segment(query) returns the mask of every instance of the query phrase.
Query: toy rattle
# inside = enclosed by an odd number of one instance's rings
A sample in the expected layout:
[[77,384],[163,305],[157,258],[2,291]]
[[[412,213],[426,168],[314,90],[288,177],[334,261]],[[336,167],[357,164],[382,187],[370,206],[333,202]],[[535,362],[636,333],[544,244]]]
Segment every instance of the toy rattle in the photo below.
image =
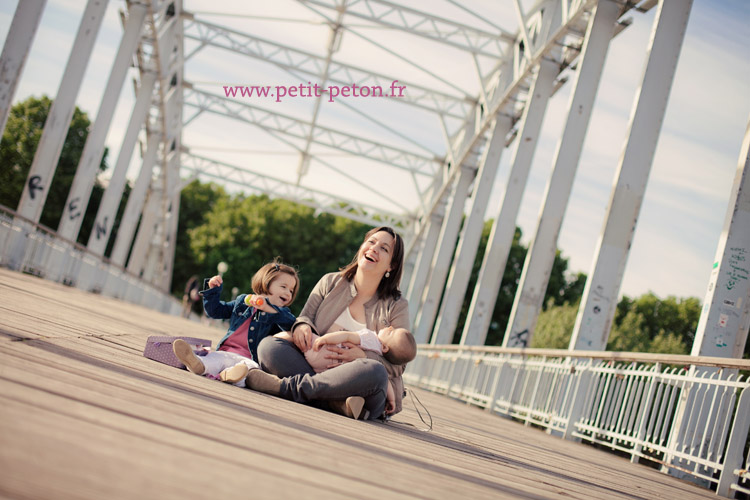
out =
[[245,304],[249,307],[254,307],[258,308],[263,306],[266,300],[261,296],[254,295],[249,293],[244,300]]

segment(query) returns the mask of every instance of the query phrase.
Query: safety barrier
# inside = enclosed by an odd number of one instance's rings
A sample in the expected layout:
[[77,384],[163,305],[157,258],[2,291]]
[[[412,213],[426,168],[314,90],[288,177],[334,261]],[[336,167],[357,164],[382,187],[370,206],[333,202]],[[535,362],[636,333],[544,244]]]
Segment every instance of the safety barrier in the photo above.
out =
[[416,359],[408,365],[404,378],[407,383],[456,398],[565,438],[585,441],[629,455],[633,462],[648,461],[671,474],[691,479],[730,498],[737,491],[749,493],[750,483],[747,444],[750,424],[750,383],[740,370],[750,370],[750,360],[639,353],[599,352],[444,345],[420,345]]
[[[107,259],[90,252],[82,245],[60,237],[52,230],[22,217],[6,207],[0,206],[0,265],[80,289],[120,299],[174,315],[181,315],[182,308],[181,303],[168,293],[169,283],[160,288],[139,278],[122,267],[112,263]],[[19,245],[23,248],[23,252],[18,252]]]

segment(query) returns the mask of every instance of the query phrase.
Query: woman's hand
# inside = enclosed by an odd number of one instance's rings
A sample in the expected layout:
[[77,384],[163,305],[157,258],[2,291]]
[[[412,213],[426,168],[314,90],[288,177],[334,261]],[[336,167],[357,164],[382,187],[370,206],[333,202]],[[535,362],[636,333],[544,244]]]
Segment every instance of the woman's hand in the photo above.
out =
[[294,344],[303,352],[307,352],[312,347],[314,339],[317,337],[312,331],[311,327],[308,325],[303,323],[294,328],[292,335]]
[[332,368],[353,360],[366,357],[364,351],[360,348],[353,344],[347,343],[343,343],[342,346],[351,346],[349,347],[339,347],[335,345],[328,345],[327,348],[330,353],[324,357],[327,359],[331,359],[332,363],[328,365],[328,368]]
[[218,275],[211,277],[208,283],[209,288],[214,288],[220,286],[223,282],[223,278],[219,275]]

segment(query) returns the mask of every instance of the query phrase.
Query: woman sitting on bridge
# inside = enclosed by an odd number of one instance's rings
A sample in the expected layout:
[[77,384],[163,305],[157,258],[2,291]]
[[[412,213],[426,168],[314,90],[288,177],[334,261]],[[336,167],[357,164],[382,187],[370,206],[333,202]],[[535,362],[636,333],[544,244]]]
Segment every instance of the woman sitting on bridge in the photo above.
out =
[[323,334],[340,330],[357,331],[365,328],[376,331],[389,326],[409,330],[408,302],[401,295],[399,288],[404,258],[404,241],[391,227],[378,227],[369,231],[352,262],[340,271],[324,275],[316,285],[291,330],[293,342],[277,337],[265,337],[258,347],[259,360],[262,370],[252,370],[247,374],[246,387],[298,402],[317,404],[356,419],[377,419],[385,415],[387,387],[390,379],[395,389],[395,407],[391,413],[399,413],[404,392],[402,377],[405,365],[394,365],[380,355],[354,346],[346,347],[326,346],[329,352],[327,356],[336,367],[317,374],[306,360],[303,353],[311,349],[316,338]]

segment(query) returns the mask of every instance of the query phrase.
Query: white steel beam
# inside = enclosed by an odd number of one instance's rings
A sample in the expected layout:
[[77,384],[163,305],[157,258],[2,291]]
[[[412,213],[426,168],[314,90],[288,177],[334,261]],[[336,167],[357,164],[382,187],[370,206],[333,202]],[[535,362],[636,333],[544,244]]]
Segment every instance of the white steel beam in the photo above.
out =
[[179,195],[181,185],[177,170],[180,160],[180,155],[177,150],[165,152],[162,162],[159,175],[152,187],[136,238],[135,244],[128,265],[128,270],[141,276],[145,280],[161,289],[168,290],[169,284],[164,282],[165,251],[174,252],[174,248],[168,250],[164,246],[167,240],[170,222],[171,201],[175,195]]
[[184,100],[182,83],[184,79],[184,35],[182,18],[183,6],[182,0],[175,0],[175,16],[172,20],[169,33],[164,35],[164,40],[160,39],[160,52],[163,59],[170,53],[174,58],[170,61],[175,67],[176,82],[169,95],[165,97],[166,129],[168,135],[171,139],[170,148],[174,145],[171,161],[167,164],[169,169],[168,184],[175,183],[168,192],[170,197],[169,210],[165,215],[166,236],[162,254],[161,271],[162,289],[169,292],[171,283],[174,264],[181,198],[181,192],[184,185],[180,176],[182,141],[182,131]]
[[180,179],[180,153],[173,152],[167,165],[167,195],[163,201],[162,215],[163,213],[162,223],[163,231],[158,245],[159,255],[156,285],[163,290],[168,292],[170,288],[178,221],[182,185]]
[[493,224],[472,298],[460,342],[463,345],[484,345],[514,237],[517,217],[531,167],[548,103],[559,68],[556,62],[548,60],[542,60],[522,120],[517,140],[517,144],[499,210]]
[[[524,51],[524,57],[527,61],[530,57],[529,54],[533,52],[533,47],[529,33],[526,26],[526,17],[524,14],[522,5],[520,4],[520,0],[512,0],[519,24],[519,37],[523,43]],[[516,46],[520,46],[520,44],[516,44]]]
[[[432,177],[439,169],[442,159],[436,157],[432,158],[390,146],[330,128],[317,126],[313,138],[314,143],[367,158],[419,175]],[[197,90],[188,86],[185,96],[185,105],[197,109],[199,113],[206,111],[225,116],[259,126],[266,130],[278,132],[295,138],[306,139],[311,126],[309,122],[278,113],[274,113],[258,107],[224,97]],[[186,124],[195,117],[194,115]]]
[[159,205],[161,197],[161,188],[156,184],[149,192],[143,213],[137,231],[135,239],[127,265],[127,270],[136,276],[143,277],[147,253],[153,239],[158,218]]
[[[297,182],[299,183],[304,175],[306,175],[309,169],[310,157],[310,150],[317,122],[324,93],[316,96],[308,133],[305,139],[305,145],[300,154],[300,159],[297,171]],[[337,22],[330,27],[329,39],[326,56],[322,72],[316,76],[322,87],[326,87],[328,82],[332,61],[333,54],[337,51],[341,41],[341,23],[343,19],[343,11],[338,14]]]
[[168,180],[168,167],[163,167],[163,174],[160,178],[165,189],[156,190],[155,192],[158,196],[153,206],[156,211],[153,224],[151,226],[151,236],[147,244],[141,273],[144,280],[160,288],[161,274],[160,270],[162,261],[164,237],[166,229],[166,220],[165,216],[167,212],[165,204],[170,194],[166,191]]
[[422,295],[429,276],[430,268],[436,249],[444,216],[445,202],[439,205],[442,210],[441,212],[433,212],[430,216],[429,226],[425,235],[421,249],[417,255],[415,266],[410,278],[406,296],[410,305],[409,310],[409,325],[415,325],[415,323]]
[[451,344],[455,332],[482,234],[485,213],[501,157],[506,145],[506,138],[511,129],[512,119],[505,115],[498,115],[492,129],[489,141],[483,152],[469,205],[470,208],[462,230],[461,235],[450,270],[433,335],[433,344]]
[[[468,52],[494,58],[501,57],[505,51],[506,46],[515,41],[515,35],[504,31],[493,33],[476,28],[400,5],[382,0],[353,0],[345,4],[346,14],[352,16],[455,47]],[[316,5],[335,10],[340,9],[339,1],[335,0],[299,0],[300,3]]]
[[128,198],[118,230],[110,260],[118,266],[124,266],[126,261],[128,251],[130,250],[138,220],[144,207],[148,188],[152,180],[153,168],[161,140],[159,135],[154,133],[149,137],[137,180]]
[[[577,58],[580,51],[576,48],[578,41],[582,39],[586,17],[595,1],[586,0],[569,5],[567,0],[562,0],[562,8],[557,8],[555,3],[542,11],[542,19],[534,24],[540,27],[533,32],[538,34],[535,43],[538,51],[529,58],[523,57],[523,64],[514,59],[516,51],[511,51],[506,55],[493,74],[486,79],[488,83],[485,89],[489,103],[481,114],[474,132],[454,154],[453,164],[462,164],[486,131],[491,121],[497,113],[503,111],[509,115],[522,115],[525,99],[521,98],[526,86],[530,87],[535,69],[545,58],[557,61],[562,68],[568,66]],[[425,216],[435,208],[433,203],[424,212]],[[417,228],[417,237],[424,228],[424,224]],[[450,184],[454,179],[448,178],[445,185]],[[450,177],[455,177],[458,173],[454,170]]]
[[42,14],[46,4],[46,0],[37,0],[35,1],[19,1],[5,41],[0,59],[0,135],[4,132],[17,85],[21,77],[30,49],[41,19]]
[[[179,92],[182,82],[182,42],[179,36],[180,18],[182,4],[180,0],[168,4],[164,2],[160,6],[150,2],[138,52],[139,66],[143,67],[143,56],[149,56],[160,74],[153,108],[157,108],[155,119],[147,132],[156,136],[149,143],[139,177],[146,176],[151,181],[127,266],[128,271],[151,283],[159,280],[155,271],[158,255],[153,250],[158,244],[159,228],[164,226],[166,214],[163,209],[163,198],[167,195],[167,173],[169,159],[177,156],[171,147],[179,140],[182,113]],[[157,175],[153,178],[149,170],[153,171],[157,166]],[[177,78],[172,87],[172,77],[173,71]],[[172,26],[178,28],[177,32],[171,30]],[[150,164],[152,154],[154,163]],[[161,149],[157,144],[160,139]]]
[[503,343],[503,347],[525,347],[529,344],[542,304],[556,252],[557,239],[570,194],[610,41],[613,35],[616,21],[622,6],[613,0],[600,0],[589,23],[576,77],[576,82],[571,97],[566,125],[558,144],[552,173],[547,185],[544,204],[541,211],[535,236],[528,251]]
[[[186,14],[185,38],[201,43],[185,59],[189,59],[208,45],[266,61],[290,72],[298,72],[313,76],[320,76],[325,66],[326,58],[272,41],[193,18],[191,14]],[[399,98],[399,102],[410,104],[432,112],[462,120],[466,117],[475,103],[471,100],[442,92],[390,76],[376,73],[366,69],[331,60],[328,75],[330,82],[340,85],[352,85],[389,88],[393,81],[397,81],[408,89],[405,95]],[[236,82],[251,86],[255,82]]]
[[652,29],[648,58],[639,92],[635,100],[628,130],[628,134],[620,160],[607,212],[583,294],[569,348],[573,350],[605,350],[615,313],[624,272],[635,230],[666,108],[693,0],[684,0],[680,2],[661,2]]
[[152,72],[144,72],[141,77],[141,83],[126,132],[121,143],[120,150],[110,179],[99,205],[92,230],[89,236],[87,247],[90,251],[99,256],[103,255],[111,234],[126,182],[126,174],[139,133],[146,120],[147,114],[151,101],[152,93],[158,76]]
[[711,356],[731,358],[742,358],[750,327],[750,122],[749,120],[742,145],[723,228],[717,249],[704,303],[691,352],[692,356]]
[[117,102],[144,23],[147,7],[141,4],[130,4],[128,18],[125,31],[121,40],[96,118],[88,135],[76,173],[64,207],[62,217],[57,230],[61,237],[76,241],[94,183],[97,171],[104,152],[104,143],[111,124]]
[[469,188],[476,175],[476,171],[474,167],[463,165],[459,167],[461,171],[453,187],[452,197],[448,211],[448,216],[444,219],[439,236],[438,250],[431,263],[429,279],[425,288],[422,292],[421,303],[412,305],[418,310],[416,325],[413,329],[414,336],[417,343],[425,343],[430,341],[429,337],[432,330],[448,272],[451,259],[453,255],[462,219]]
[[[750,119],[743,141],[721,236],[718,243],[716,255],[690,356],[706,356],[742,359],[750,327]],[[717,405],[717,387],[712,387],[703,392],[697,391],[685,391],[681,393],[668,446],[668,450],[701,449],[704,444],[696,430],[703,428],[711,422],[723,422],[733,410],[733,401],[719,398]],[[668,469],[669,474],[681,477],[700,466],[696,462],[685,459],[676,454],[668,453],[664,458],[665,463],[676,466]],[[738,376],[737,371],[697,366],[691,366],[690,375],[698,375],[719,379],[732,379]],[[726,469],[722,474],[719,488],[726,491],[728,478]],[[732,456],[730,460],[741,462],[743,454],[740,450],[738,455]]]
[[84,11],[57,94],[50,108],[27,179],[26,187],[23,191],[17,210],[19,214],[35,222],[39,221],[69,128],[83,77],[108,4],[108,0],[89,0]]

